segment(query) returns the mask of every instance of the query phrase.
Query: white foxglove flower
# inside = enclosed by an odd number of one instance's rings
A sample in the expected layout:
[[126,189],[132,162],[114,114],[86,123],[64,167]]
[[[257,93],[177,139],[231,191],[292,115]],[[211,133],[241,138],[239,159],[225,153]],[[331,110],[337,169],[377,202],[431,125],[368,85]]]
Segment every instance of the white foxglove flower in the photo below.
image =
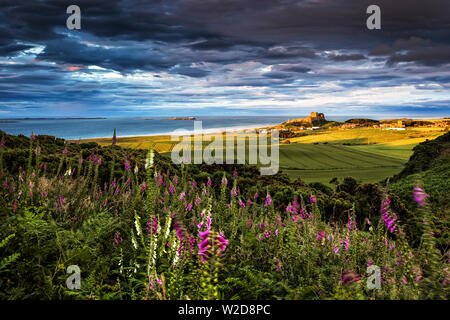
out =
[[167,222],[166,224],[166,228],[164,236],[164,241],[167,240],[168,236],[169,236],[170,230],[171,221],[172,221],[171,217],[169,217]]
[[151,149],[148,154],[146,160],[145,169],[147,169],[153,166],[154,160],[154,153],[153,149]]
[[135,212],[135,226],[137,233],[138,236],[140,236],[141,232],[140,218]]
[[179,256],[177,255],[176,254],[173,262],[173,265],[176,265],[179,259]]
[[137,219],[135,221],[135,226],[137,233],[138,236],[140,236],[139,223]]

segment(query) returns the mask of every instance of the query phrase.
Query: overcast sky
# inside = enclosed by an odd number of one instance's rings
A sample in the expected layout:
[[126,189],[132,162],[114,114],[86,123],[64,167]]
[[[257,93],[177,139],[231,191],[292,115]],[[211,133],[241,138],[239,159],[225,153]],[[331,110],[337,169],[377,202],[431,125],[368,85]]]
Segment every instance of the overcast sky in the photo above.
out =
[[[81,0],[0,0],[0,117],[53,116],[264,115],[304,115],[313,110],[335,115],[410,116],[450,116],[450,0],[217,0]],[[68,30],[66,26],[66,7],[76,3],[81,9],[81,30]],[[366,8],[374,3],[381,8],[381,30],[368,30],[366,26]]]

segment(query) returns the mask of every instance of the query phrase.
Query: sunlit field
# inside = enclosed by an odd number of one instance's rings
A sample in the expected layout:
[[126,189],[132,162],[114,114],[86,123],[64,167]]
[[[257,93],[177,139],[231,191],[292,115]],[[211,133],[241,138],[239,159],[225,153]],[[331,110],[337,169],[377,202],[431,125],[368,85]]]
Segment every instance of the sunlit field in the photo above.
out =
[[[312,132],[308,132],[307,136],[288,139],[291,144],[281,143],[280,148],[280,169],[292,179],[301,178],[307,182],[319,182],[329,184],[330,179],[351,176],[364,183],[381,181],[401,171],[404,164],[412,154],[414,146],[428,139],[432,140],[445,132],[439,128],[415,128],[402,131],[393,131],[378,129],[360,128],[342,130],[338,129],[321,130]],[[118,145],[129,148],[146,149],[151,147],[170,158],[170,152],[178,141],[171,141],[171,136],[151,136],[149,137],[134,137],[118,138]],[[105,146],[111,144],[111,139],[93,139],[85,141],[94,141]],[[237,134],[238,139],[244,139],[243,135]],[[248,164],[248,148],[246,149],[246,159]],[[203,141],[203,147],[207,146],[209,142]],[[211,137],[211,135],[205,135],[205,139]]]
[[[280,157],[281,169],[288,174],[291,178],[295,178],[299,177],[306,182],[318,182],[327,183],[335,177],[342,178],[347,176],[351,176],[362,182],[376,182],[393,175],[401,171],[406,160],[395,157],[391,149],[388,154],[371,149],[370,152],[356,148],[360,146],[349,146],[322,144],[293,144],[286,146],[280,146]],[[373,146],[367,146],[369,150]]]
[[340,144],[344,143],[351,144],[388,144],[396,142],[399,144],[404,144],[419,143],[428,139],[433,139],[445,133],[443,128],[424,128],[427,130],[418,130],[414,128],[401,131],[390,130],[370,128],[357,128],[353,129],[336,129],[320,130],[310,133],[306,136],[289,139],[291,142],[300,143],[321,143],[326,142],[332,144]]

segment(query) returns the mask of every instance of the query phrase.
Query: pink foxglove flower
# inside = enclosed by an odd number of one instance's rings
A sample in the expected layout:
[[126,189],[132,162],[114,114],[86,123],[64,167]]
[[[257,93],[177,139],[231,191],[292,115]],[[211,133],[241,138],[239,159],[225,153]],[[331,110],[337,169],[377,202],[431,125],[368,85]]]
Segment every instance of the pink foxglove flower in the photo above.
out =
[[423,189],[419,187],[415,187],[414,189],[413,196],[414,199],[418,205],[422,207],[425,206],[425,202],[426,198],[429,198],[429,195],[425,193]]
[[[226,249],[228,242],[229,241],[224,238],[223,234],[213,234],[208,230],[204,232],[199,232],[200,240],[201,240],[198,246],[200,251],[198,253],[200,257],[202,262],[206,262],[210,256],[217,253],[221,255]],[[214,248],[218,248],[217,252],[212,252]]]
[[361,278],[356,272],[348,270],[345,270],[342,274],[341,282],[346,283],[344,284],[349,284],[360,281],[361,279]]
[[386,197],[386,200],[382,201],[381,208],[382,217],[385,224],[389,232],[393,233],[396,227],[395,222],[397,220],[397,216],[395,214],[392,218],[389,211],[390,207],[390,201],[389,197]]
[[129,171],[131,167],[127,160],[125,158],[124,163],[124,164],[126,171]]
[[114,246],[118,245],[123,242],[123,238],[120,236],[120,232],[116,232],[115,235],[113,245]]
[[63,208],[64,203],[63,198],[61,193],[59,196],[59,206],[62,210]]
[[271,205],[272,201],[269,194],[267,194],[266,197],[265,205],[263,206],[267,207]]
[[345,241],[344,244],[344,248],[347,252],[348,251],[349,245],[349,237],[347,236]]
[[211,214],[209,213],[207,217],[207,227],[206,225],[207,230],[210,230],[211,228],[212,219],[211,218]]

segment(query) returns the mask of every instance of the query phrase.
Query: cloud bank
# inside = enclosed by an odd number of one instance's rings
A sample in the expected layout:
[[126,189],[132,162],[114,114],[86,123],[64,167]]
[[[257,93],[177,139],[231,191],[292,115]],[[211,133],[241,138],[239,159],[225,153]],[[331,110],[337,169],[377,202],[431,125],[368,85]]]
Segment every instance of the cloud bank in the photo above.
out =
[[[363,0],[156,0],[149,1],[137,0],[46,0],[24,1],[3,0],[0,4],[0,117],[35,116],[89,116],[238,114],[283,114],[302,115],[314,109],[328,114],[381,115],[393,114],[441,116],[449,114],[450,62],[450,2],[445,0],[376,1],[382,12],[382,30],[366,29],[366,9],[372,2]],[[66,25],[66,8],[73,3],[81,8],[81,30],[67,30]]]

